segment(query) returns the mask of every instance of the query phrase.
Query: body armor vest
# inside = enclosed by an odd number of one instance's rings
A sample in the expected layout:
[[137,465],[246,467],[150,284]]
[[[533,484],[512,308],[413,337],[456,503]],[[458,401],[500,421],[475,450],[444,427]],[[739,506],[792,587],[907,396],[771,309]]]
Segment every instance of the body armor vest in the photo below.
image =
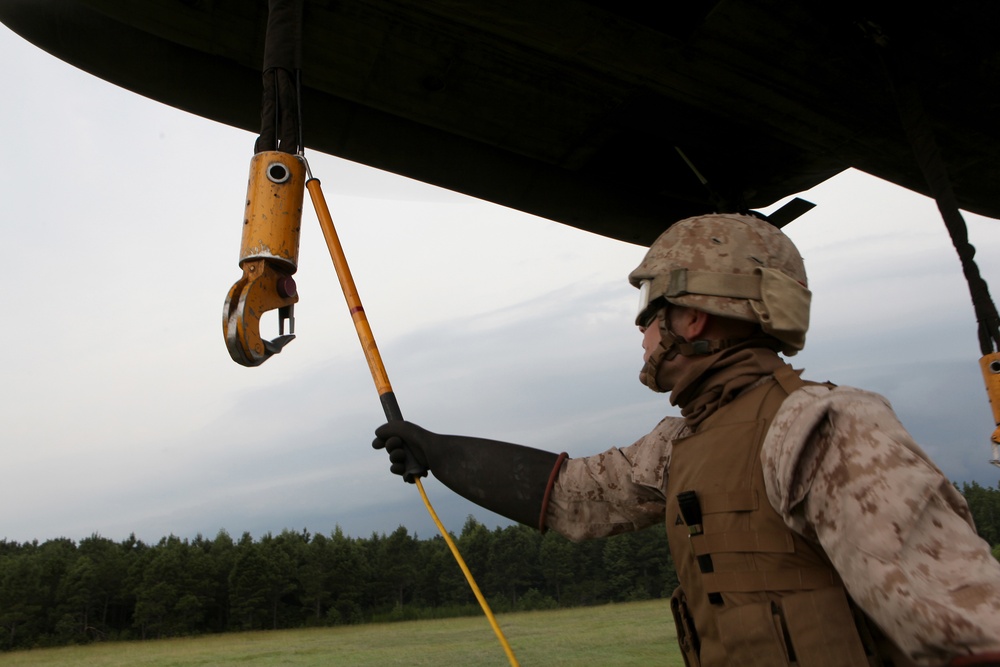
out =
[[681,586],[670,601],[687,667],[776,666],[864,667],[884,664],[878,656],[862,614],[849,603],[842,582],[818,544],[812,543],[788,528],[768,501],[760,458],[761,447],[773,417],[788,394],[805,384],[787,364],[775,373],[775,377],[749,389],[704,421],[695,434],[674,441],[666,490],[668,540]]

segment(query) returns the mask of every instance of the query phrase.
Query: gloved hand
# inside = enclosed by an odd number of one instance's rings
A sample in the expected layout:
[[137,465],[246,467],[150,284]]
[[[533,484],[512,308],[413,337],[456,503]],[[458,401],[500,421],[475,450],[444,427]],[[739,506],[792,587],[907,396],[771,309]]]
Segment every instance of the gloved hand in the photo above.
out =
[[390,471],[394,474],[402,476],[406,482],[413,483],[417,477],[424,477],[431,466],[427,451],[431,452],[431,458],[440,445],[434,447],[441,437],[409,422],[398,420],[387,423],[375,430],[376,437],[371,444],[374,449],[385,449],[390,459]]
[[[565,456],[513,444],[478,438],[436,434],[409,422],[393,420],[377,428],[372,445],[374,449],[386,449],[390,459],[390,471],[412,483],[429,469],[439,481],[458,494],[498,514],[525,524],[540,527],[546,492],[556,466]],[[406,460],[409,453],[412,463]]]

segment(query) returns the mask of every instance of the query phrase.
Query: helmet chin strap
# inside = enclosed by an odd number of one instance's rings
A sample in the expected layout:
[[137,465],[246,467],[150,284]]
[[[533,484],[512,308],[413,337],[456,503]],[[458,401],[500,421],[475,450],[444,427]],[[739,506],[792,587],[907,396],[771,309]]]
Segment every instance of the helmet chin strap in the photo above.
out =
[[667,309],[664,309],[662,315],[657,318],[660,326],[660,342],[656,349],[651,353],[641,369],[639,379],[646,386],[657,393],[665,393],[669,390],[660,386],[657,381],[657,373],[664,362],[671,361],[679,355],[687,357],[703,356],[715,353],[744,341],[745,339],[703,340],[688,341],[671,330],[668,323]]
[[653,391],[660,393],[664,393],[668,390],[661,387],[657,382],[656,377],[659,369],[663,362],[674,359],[680,352],[676,344],[676,338],[671,334],[668,342],[661,334],[661,340],[658,346],[649,356],[645,362],[640,372],[639,378],[642,383]]

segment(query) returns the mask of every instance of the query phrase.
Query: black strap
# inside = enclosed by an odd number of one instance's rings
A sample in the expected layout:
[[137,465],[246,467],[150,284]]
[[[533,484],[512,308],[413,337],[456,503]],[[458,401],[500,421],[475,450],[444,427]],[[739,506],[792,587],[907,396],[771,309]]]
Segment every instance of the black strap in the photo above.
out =
[[277,150],[294,154],[302,150],[301,113],[301,57],[303,0],[268,0],[268,16],[262,76],[261,133],[255,145],[255,152]]
[[698,535],[703,532],[702,523],[702,513],[699,501],[696,492],[689,490],[677,494],[677,499],[680,511],[691,535]]
[[[677,498],[680,511],[691,537],[703,535],[702,516],[702,510],[696,492],[690,490],[678,493]],[[701,573],[710,573],[714,571],[714,567],[711,554],[695,555]],[[721,598],[717,596],[710,596],[710,600],[713,604],[721,603]]]
[[867,24],[868,37],[876,44],[897,106],[902,126],[913,149],[919,166],[934,198],[959,257],[969,287],[978,325],[979,342],[982,354],[986,355],[1000,349],[1000,317],[974,259],[975,249],[969,242],[967,227],[963,217],[929,120],[918,90],[905,64],[906,59],[891,48],[890,41],[877,25]]

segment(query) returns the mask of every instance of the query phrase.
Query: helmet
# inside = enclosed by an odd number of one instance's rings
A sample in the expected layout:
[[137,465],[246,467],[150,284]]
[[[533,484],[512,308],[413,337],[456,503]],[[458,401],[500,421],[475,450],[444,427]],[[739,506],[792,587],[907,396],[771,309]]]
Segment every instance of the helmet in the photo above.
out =
[[804,263],[794,244],[775,226],[761,218],[735,214],[712,214],[681,220],[670,227],[650,247],[642,262],[629,276],[630,283],[640,289],[640,321],[649,305],[658,299],[723,317],[759,323],[763,332],[779,341],[784,354],[791,356],[803,348],[808,327],[811,293],[808,289]]

